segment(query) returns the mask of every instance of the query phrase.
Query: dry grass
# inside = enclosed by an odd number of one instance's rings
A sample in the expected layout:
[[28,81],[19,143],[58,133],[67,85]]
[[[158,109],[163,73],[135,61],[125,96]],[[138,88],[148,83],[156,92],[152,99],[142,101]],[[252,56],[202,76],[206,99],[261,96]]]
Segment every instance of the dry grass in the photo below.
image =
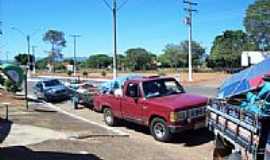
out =
[[[128,73],[126,72],[122,72],[118,73],[119,76],[123,76],[135,73],[146,76],[152,76],[159,75],[159,73],[163,73],[167,76],[177,77],[175,78],[179,79],[180,76],[180,81],[185,84],[207,83],[215,84],[219,84],[224,81],[223,80],[229,76],[231,75],[223,72],[219,72],[199,73],[193,73],[193,81],[191,82],[188,81],[188,73],[186,72],[180,72],[180,74],[172,71],[173,70],[163,70],[161,72],[157,71],[137,72],[132,72]],[[102,70],[89,70],[91,69],[87,70],[88,74],[87,78],[97,78],[112,79],[113,75],[111,72],[112,71],[106,71],[106,75],[105,77],[101,75]],[[40,75],[47,76],[65,76],[67,77],[68,75],[69,74],[61,72],[63,73],[58,72],[54,73],[49,73],[44,71],[40,71],[34,76],[42,76]],[[83,75],[83,71],[77,73],[77,76],[84,77]]]
[[15,98],[15,96],[14,96],[10,93],[3,90],[0,90],[0,106],[4,105],[2,104],[4,103],[8,103],[11,105],[9,106],[16,107],[23,107],[25,106],[25,102],[24,99]]

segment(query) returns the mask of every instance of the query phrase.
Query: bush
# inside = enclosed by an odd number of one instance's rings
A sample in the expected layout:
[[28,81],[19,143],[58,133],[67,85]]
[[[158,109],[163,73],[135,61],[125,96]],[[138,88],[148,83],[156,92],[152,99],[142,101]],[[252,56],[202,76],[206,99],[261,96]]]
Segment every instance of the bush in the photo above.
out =
[[11,80],[6,80],[4,83],[4,85],[7,91],[10,92],[15,93],[19,90],[17,86],[15,85],[14,84]]
[[83,74],[83,76],[87,77],[88,76],[88,72],[86,71],[84,71]]
[[5,81],[4,77],[0,74],[0,84],[3,85],[4,85]]
[[56,63],[55,66],[55,70],[61,70],[62,71],[67,69],[65,65],[61,63]]
[[106,71],[102,71],[101,74],[103,77],[106,77],[107,74]]
[[73,72],[71,71],[67,71],[68,76],[71,76]]
[[162,71],[159,71],[158,74],[160,76],[166,76],[166,73]]

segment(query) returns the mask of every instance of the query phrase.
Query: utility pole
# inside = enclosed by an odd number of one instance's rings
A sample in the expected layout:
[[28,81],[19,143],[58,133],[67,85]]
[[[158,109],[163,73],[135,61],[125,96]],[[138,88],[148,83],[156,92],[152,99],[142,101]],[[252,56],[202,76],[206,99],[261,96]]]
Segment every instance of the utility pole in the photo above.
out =
[[81,37],[80,36],[80,35],[73,34],[75,35],[71,35],[72,38],[73,36],[74,44],[74,50],[73,65],[73,72],[74,78],[76,75],[76,62],[77,64],[76,56],[77,42],[77,38]]
[[113,79],[116,79],[117,77],[117,11],[119,11],[128,1],[129,0],[125,0],[122,4],[117,5],[117,1],[116,0],[112,0],[112,6],[106,1],[108,0],[103,0],[107,7],[112,11],[113,21],[112,29],[113,33]]
[[189,36],[189,46],[188,63],[189,69],[188,80],[191,81],[193,80],[192,75],[192,20],[193,12],[197,12],[197,10],[193,9],[193,6],[195,6],[199,4],[191,1],[193,0],[185,0],[182,2],[188,6],[183,9],[188,12],[188,14],[185,19],[185,24],[189,26],[188,32]]
[[33,45],[32,48],[32,60],[33,74],[37,73],[36,72],[36,63],[35,50],[35,49],[38,47]]
[[113,15],[113,79],[116,79],[117,77],[117,33],[116,35],[117,30],[116,19],[117,9],[117,5],[116,0],[113,0],[113,9],[112,7]]
[[[30,57],[31,53],[30,48],[31,47],[30,40],[30,34],[25,34],[25,32],[24,32],[18,28],[16,27],[11,27],[11,29],[16,31],[22,35],[24,37],[26,37],[27,45],[27,65],[25,71],[25,82],[24,86],[25,90],[25,103],[27,111],[29,109],[28,98],[28,86],[27,82],[28,77],[32,76],[31,75],[31,73],[29,71],[31,62],[30,61]],[[36,31],[32,33],[31,36],[35,35],[38,32]]]
[[7,50],[6,55],[6,61],[8,64],[9,60],[9,52]]
[[27,63],[25,71],[25,82],[24,86],[25,90],[25,103],[27,111],[29,109],[28,96],[28,83],[27,85],[28,80],[27,80],[30,75],[29,68],[30,70],[30,36],[28,33],[27,35],[19,29],[15,27],[10,28],[18,32],[24,36],[26,37],[27,45]]
[[31,77],[31,72],[29,72],[31,63],[30,57],[31,55],[30,51],[31,53],[30,48],[31,44],[30,43],[30,35],[28,35],[26,36],[27,44],[27,56],[28,54],[27,59],[27,68],[28,72],[27,70],[28,74],[27,73],[28,77]]
[[0,36],[4,35],[3,34],[2,27],[2,21],[0,21]]

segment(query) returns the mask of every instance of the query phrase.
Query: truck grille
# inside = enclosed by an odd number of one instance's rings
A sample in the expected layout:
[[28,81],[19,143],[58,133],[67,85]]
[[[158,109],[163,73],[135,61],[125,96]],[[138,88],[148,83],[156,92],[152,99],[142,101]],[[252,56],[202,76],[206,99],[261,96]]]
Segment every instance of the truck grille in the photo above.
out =
[[206,108],[204,107],[198,107],[200,108],[195,108],[188,110],[188,118],[195,118],[203,116],[205,116],[206,110]]

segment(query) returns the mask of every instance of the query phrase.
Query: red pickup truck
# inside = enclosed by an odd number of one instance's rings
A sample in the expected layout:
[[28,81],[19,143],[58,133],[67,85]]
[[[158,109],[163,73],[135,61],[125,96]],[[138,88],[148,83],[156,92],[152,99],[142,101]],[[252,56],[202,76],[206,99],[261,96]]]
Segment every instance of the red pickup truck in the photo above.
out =
[[164,77],[144,77],[125,81],[124,86],[122,86],[122,95],[117,95],[112,92],[108,93],[99,93],[94,98],[94,109],[104,113],[104,120],[107,125],[114,126],[118,120],[123,119],[147,126],[149,126],[152,136],[159,141],[169,141],[173,133],[175,133],[190,129],[197,129],[205,126],[205,108],[208,101],[208,98],[186,93],[183,88],[174,78]]

